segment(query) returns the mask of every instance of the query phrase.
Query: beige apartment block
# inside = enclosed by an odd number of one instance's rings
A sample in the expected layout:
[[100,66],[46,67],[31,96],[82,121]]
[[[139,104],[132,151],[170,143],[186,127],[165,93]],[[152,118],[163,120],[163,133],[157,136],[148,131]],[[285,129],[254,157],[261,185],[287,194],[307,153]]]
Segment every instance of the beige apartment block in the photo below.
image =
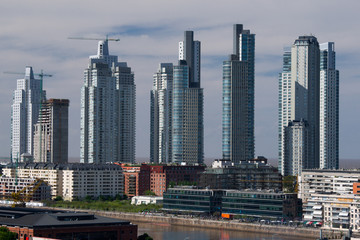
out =
[[123,195],[124,190],[123,185],[123,174],[120,166],[113,164],[82,164],[76,163],[70,164],[36,163],[19,163],[16,171],[15,163],[5,166],[2,171],[4,176],[13,177],[17,174],[17,178],[38,178],[43,180],[51,186],[51,197],[54,198],[60,195],[65,200],[71,201],[75,199],[82,199],[88,196],[91,197],[96,198],[100,196],[108,196],[113,197],[117,195]]

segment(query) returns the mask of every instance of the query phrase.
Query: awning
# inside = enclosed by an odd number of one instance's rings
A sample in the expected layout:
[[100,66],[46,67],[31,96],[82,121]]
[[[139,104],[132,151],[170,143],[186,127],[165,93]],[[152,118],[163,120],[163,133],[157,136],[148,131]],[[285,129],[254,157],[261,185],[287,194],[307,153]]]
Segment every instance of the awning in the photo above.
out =
[[314,208],[312,209],[322,209],[322,205],[316,205],[312,207]]
[[304,219],[306,220],[310,220],[314,218],[313,217],[312,215],[304,215]]
[[322,215],[322,211],[314,211],[313,214],[316,215]]
[[340,211],[339,216],[348,216],[350,214],[347,212],[341,212]]

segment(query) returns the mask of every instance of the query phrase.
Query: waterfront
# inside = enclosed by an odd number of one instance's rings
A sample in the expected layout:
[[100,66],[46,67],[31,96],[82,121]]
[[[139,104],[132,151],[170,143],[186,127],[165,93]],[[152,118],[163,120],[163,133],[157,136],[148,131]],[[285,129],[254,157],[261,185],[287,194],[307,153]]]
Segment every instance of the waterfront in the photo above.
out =
[[277,234],[273,234],[255,233],[236,231],[230,230],[223,230],[203,228],[190,227],[184,226],[177,226],[169,224],[163,223],[148,223],[132,221],[133,223],[138,225],[138,236],[146,232],[155,240],[196,240],[309,240],[309,238],[293,237],[288,237]]

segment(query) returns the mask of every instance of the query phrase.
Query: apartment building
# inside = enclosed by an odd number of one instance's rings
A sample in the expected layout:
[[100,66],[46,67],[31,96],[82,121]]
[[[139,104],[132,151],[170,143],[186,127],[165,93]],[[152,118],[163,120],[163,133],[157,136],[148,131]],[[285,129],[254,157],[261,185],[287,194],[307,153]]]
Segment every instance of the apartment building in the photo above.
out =
[[51,187],[47,184],[38,179],[32,178],[16,178],[4,176],[0,176],[0,195],[6,199],[12,200],[12,193],[20,192],[21,190],[23,196],[28,198],[28,200],[33,201],[40,201],[47,200],[51,198]]
[[14,178],[17,172],[18,178],[38,178],[43,180],[51,186],[51,197],[62,196],[66,200],[71,201],[77,199],[82,199],[88,196],[95,198],[102,196],[110,196],[123,195],[123,176],[121,167],[113,164],[74,164],[32,163],[20,163],[17,168],[17,171],[15,164],[10,164],[3,168],[3,175]]
[[310,198],[312,194],[319,193],[328,193],[349,194],[353,194],[353,184],[360,181],[360,169],[346,170],[324,170],[303,170],[298,180],[299,184],[299,198],[301,198],[303,202],[306,202],[308,198]]
[[360,196],[353,194],[312,194],[311,196],[303,206],[303,219],[308,223],[321,223],[324,228],[336,230],[343,230],[352,229],[353,232],[360,232],[360,224],[359,220],[360,214]]

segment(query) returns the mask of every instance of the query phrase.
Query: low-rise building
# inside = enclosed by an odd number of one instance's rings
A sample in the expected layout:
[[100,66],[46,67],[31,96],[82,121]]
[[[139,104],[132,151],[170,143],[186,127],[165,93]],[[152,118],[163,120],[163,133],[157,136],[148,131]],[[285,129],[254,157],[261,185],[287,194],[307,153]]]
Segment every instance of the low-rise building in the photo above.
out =
[[194,187],[178,187],[174,188],[169,188],[167,192],[164,193],[163,206],[163,210],[170,212],[186,212],[202,214],[212,214],[216,212],[220,214],[240,215],[258,218],[292,219],[301,218],[302,214],[301,209],[301,203],[295,194],[270,191],[239,190],[201,189]]
[[119,166],[111,164],[66,164],[62,169],[63,180],[62,185],[63,192],[62,195],[64,199],[71,201],[77,199],[83,199],[88,196],[95,198],[100,197],[98,196],[114,197],[118,195],[123,196],[124,189],[123,188],[123,176],[121,168]]
[[163,197],[155,196],[135,196],[131,198],[131,204],[134,205],[140,205],[157,204],[162,204],[163,202]]
[[200,175],[205,170],[205,166],[201,165],[192,165],[188,164],[184,165],[179,164],[177,165],[150,165],[150,190],[158,196],[163,196],[163,194],[169,186],[170,184],[175,185],[182,185],[180,184],[189,185],[198,185],[199,181]]
[[14,178],[17,172],[18,178],[38,178],[43,180],[51,186],[51,194],[52,198],[60,196],[67,200],[71,201],[75,199],[81,199],[87,197],[87,196],[95,198],[102,196],[110,196],[123,195],[123,176],[121,167],[113,164],[92,164],[78,163],[64,164],[42,163],[20,163],[17,168],[17,170],[15,164],[10,164],[3,168],[3,175]]
[[301,204],[297,198],[297,194],[293,193],[286,193],[270,191],[253,191],[226,190],[222,198],[222,213],[237,215],[244,215],[259,218],[276,218],[280,219],[284,218],[289,219],[301,218]]
[[360,196],[352,194],[315,194],[317,193],[311,195],[303,206],[303,219],[306,224],[318,224],[323,225],[324,228],[340,230],[346,230],[350,228],[354,232],[360,232]]
[[221,212],[221,198],[224,192],[221,190],[199,189],[195,187],[182,187],[170,188],[164,193],[163,198],[163,210],[170,212],[180,212],[196,214],[205,214],[207,215],[212,214],[215,212]]
[[248,161],[241,161],[236,165],[231,164],[230,161],[222,160],[215,160],[211,168],[207,168],[200,176],[199,187],[207,187],[213,189],[234,189],[238,190],[251,189],[257,190],[258,189],[273,189],[278,191],[282,191],[282,177],[277,168],[271,166],[266,164],[267,163],[265,158],[261,158]]
[[301,175],[298,180],[299,184],[299,198],[301,198],[303,202],[306,202],[308,198],[310,198],[312,194],[319,193],[325,193],[332,194],[330,193],[347,194],[353,194],[353,184],[359,182],[360,182],[360,169],[346,170],[317,170],[302,170]]
[[4,198],[10,200],[14,200],[12,196],[13,193],[21,193],[23,198],[29,201],[38,201],[49,200],[51,197],[51,188],[48,184],[41,180],[32,178],[16,178],[4,176],[0,176],[0,195]]
[[29,208],[10,208],[0,207],[0,225],[7,227],[11,231],[16,233],[19,240],[26,240],[35,238],[58,239],[86,239],[101,240],[105,239],[120,240],[124,240],[137,239],[137,225],[134,225],[127,221],[109,218],[87,213],[71,212],[48,210],[44,210]]
[[146,191],[150,191],[154,192],[158,196],[162,196],[170,184],[176,185],[179,184],[198,184],[200,175],[204,170],[206,166],[196,164],[192,165],[186,164],[187,165],[177,164],[166,165],[156,164],[149,164],[133,165],[121,163],[116,163],[123,168],[124,178],[124,193],[129,197],[142,195]]
[[124,194],[130,197],[142,195],[146,192],[144,191],[150,190],[150,166],[146,165],[147,164],[135,165],[123,163],[119,163],[121,164],[115,164],[121,166],[121,167],[123,171],[124,179]]

